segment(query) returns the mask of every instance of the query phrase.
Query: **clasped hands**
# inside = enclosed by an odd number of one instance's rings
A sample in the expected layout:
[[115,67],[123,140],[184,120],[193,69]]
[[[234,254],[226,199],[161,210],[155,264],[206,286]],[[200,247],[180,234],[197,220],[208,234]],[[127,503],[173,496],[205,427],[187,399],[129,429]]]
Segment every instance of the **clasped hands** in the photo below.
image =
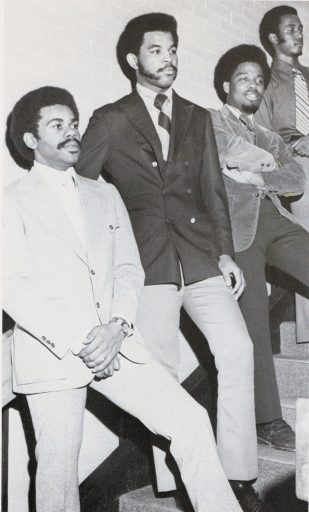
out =
[[120,325],[114,321],[107,324],[95,326],[88,334],[84,342],[84,346],[78,355],[95,376],[100,379],[110,377],[113,375],[114,371],[118,371],[120,367],[119,353],[124,336]]

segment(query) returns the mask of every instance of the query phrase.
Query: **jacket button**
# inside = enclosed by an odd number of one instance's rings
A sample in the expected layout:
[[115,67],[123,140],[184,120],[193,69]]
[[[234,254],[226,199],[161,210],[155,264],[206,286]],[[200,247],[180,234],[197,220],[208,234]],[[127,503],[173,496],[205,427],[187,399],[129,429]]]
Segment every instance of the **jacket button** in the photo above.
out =
[[190,187],[187,189],[187,193],[190,194],[192,193],[192,189]]
[[186,160],[184,163],[185,166],[187,167],[189,164],[190,163]]
[[46,337],[44,336],[42,336],[42,341],[46,341]]
[[261,166],[264,166],[265,165],[263,161],[261,164]]
[[53,343],[51,343],[51,347],[54,348],[55,346],[55,344]]
[[158,165],[159,164],[155,161],[153,161],[152,164],[153,167],[157,167]]
[[100,304],[98,301],[96,304],[97,309],[98,308],[99,309],[101,305]]
[[196,220],[193,216],[190,220],[190,223],[194,224],[196,221]]
[[270,167],[270,163],[268,163],[267,162],[266,167]]
[[162,194],[165,195],[166,195],[167,191],[166,189],[162,189]]
[[255,194],[256,197],[259,197],[260,194],[257,192]]
[[91,270],[91,274],[94,275],[95,275],[95,272],[92,268]]

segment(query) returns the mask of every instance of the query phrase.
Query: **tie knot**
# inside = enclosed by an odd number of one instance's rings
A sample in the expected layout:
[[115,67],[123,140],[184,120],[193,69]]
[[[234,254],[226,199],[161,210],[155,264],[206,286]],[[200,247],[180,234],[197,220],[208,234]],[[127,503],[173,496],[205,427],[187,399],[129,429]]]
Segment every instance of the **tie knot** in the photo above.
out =
[[302,72],[300,72],[302,71],[296,68],[292,68],[292,70],[294,77],[298,77],[302,79],[304,82],[305,80],[305,79]]
[[239,118],[239,119],[246,128],[250,131],[254,132],[254,129],[252,121],[250,117],[249,116],[241,115]]
[[163,107],[163,105],[168,98],[165,94],[157,94],[157,95],[154,101],[154,106],[161,111]]

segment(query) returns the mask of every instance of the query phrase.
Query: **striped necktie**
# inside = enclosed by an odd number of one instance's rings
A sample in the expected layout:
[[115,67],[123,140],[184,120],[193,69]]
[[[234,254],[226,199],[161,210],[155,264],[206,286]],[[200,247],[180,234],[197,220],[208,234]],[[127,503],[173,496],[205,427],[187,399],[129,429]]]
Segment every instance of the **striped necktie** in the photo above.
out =
[[298,69],[293,68],[294,82],[295,91],[296,111],[296,129],[304,135],[309,134],[309,98],[307,84],[302,72]]
[[253,123],[250,117],[245,115],[240,115],[239,119],[241,123],[245,126],[249,133],[248,133],[250,140],[251,143],[255,144],[255,132]]
[[163,94],[158,94],[154,101],[154,105],[159,111],[158,124],[159,128],[158,132],[161,143],[164,160],[167,160],[169,146],[171,127],[171,122],[169,114],[169,101],[167,96]]

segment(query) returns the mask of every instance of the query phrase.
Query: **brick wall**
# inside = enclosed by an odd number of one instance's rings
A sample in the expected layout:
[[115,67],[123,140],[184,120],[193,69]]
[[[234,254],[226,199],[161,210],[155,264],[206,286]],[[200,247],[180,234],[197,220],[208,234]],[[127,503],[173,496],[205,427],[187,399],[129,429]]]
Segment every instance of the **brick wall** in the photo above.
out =
[[[116,99],[130,91],[129,83],[122,74],[115,57],[115,48],[118,37],[129,19],[139,14],[154,11],[162,11],[175,15],[178,21],[180,39],[179,50],[179,73],[175,87],[180,94],[204,106],[218,107],[219,103],[212,85],[214,67],[221,54],[231,47],[244,42],[258,44],[258,24],[264,12],[275,5],[286,2],[259,0],[50,0],[4,0],[5,42],[5,88],[4,115],[8,114],[19,97],[31,89],[47,84],[65,87],[73,93],[80,108],[82,133],[94,108]],[[298,10],[305,28],[305,33],[309,39],[309,3],[305,1],[292,2]],[[6,150],[4,157],[5,183],[18,176],[18,169]],[[308,41],[301,61],[309,66]]]

